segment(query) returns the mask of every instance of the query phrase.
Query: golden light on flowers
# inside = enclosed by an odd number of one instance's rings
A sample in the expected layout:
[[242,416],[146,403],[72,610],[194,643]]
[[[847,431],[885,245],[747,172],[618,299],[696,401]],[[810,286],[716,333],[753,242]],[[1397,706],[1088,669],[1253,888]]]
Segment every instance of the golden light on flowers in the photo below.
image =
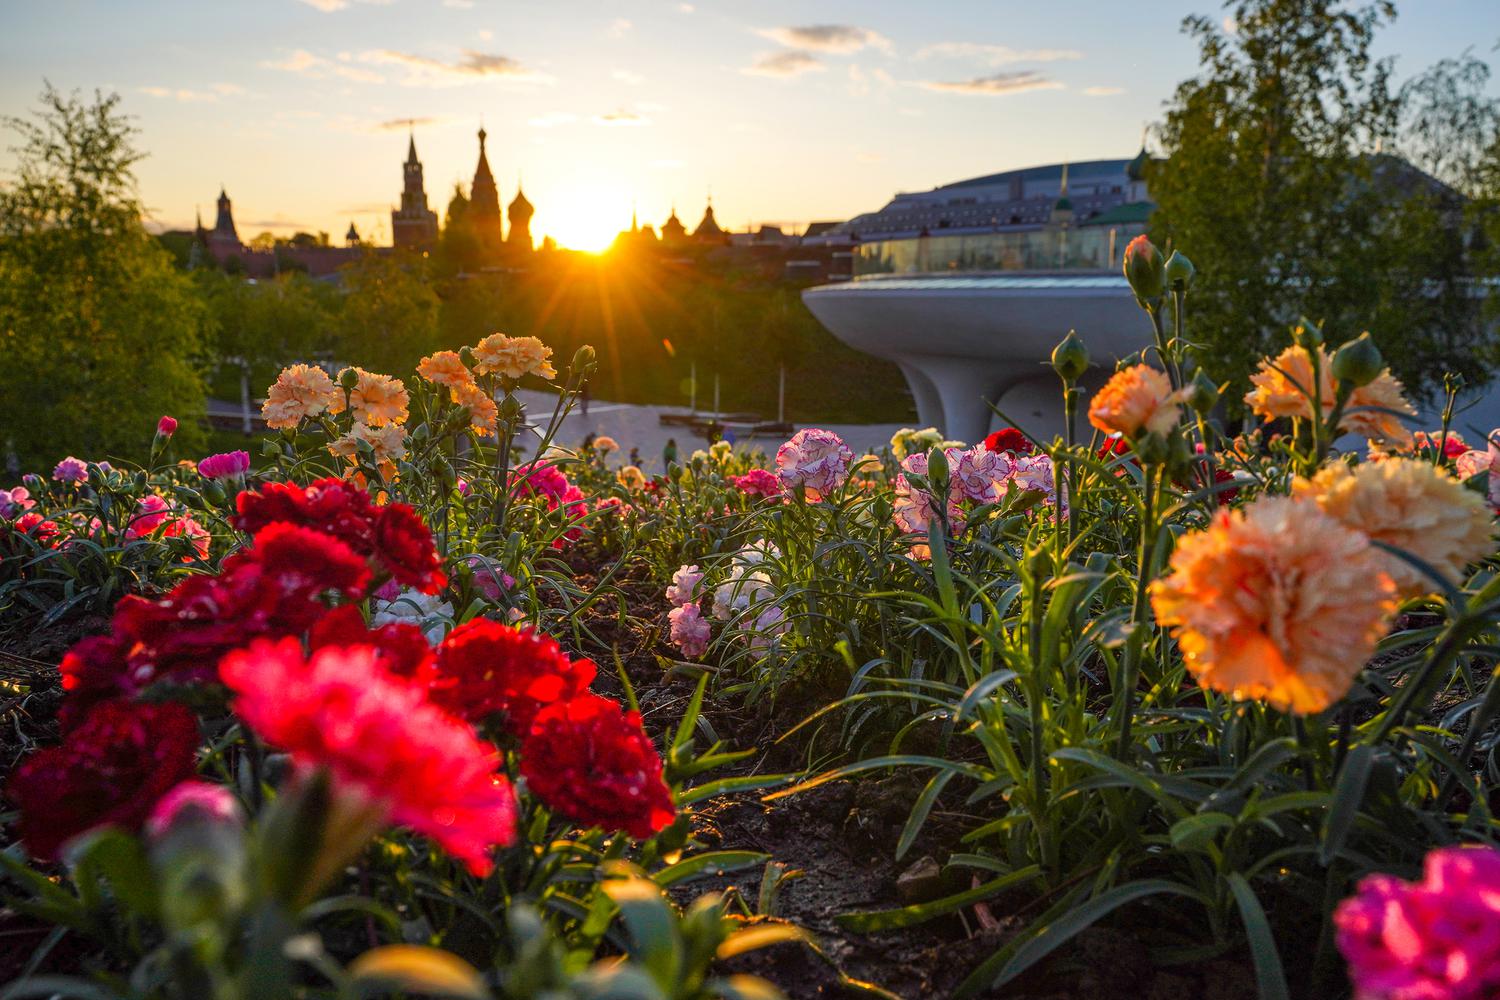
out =
[[[1305,348],[1293,344],[1273,359],[1262,361],[1257,371],[1251,375],[1252,390],[1245,396],[1246,405],[1265,421],[1287,418],[1312,419],[1311,395],[1315,385],[1311,356]],[[1414,416],[1416,411],[1406,399],[1400,382],[1385,369],[1371,382],[1354,390],[1340,420],[1339,431],[1359,434],[1385,447],[1407,448],[1413,438],[1397,416],[1385,409]],[[1316,383],[1323,419],[1330,415],[1336,400],[1335,382],[1331,374],[1332,356],[1320,345],[1318,377]]]
[[429,382],[455,389],[471,384],[473,380],[472,375],[461,359],[457,352],[444,350],[437,352],[421,360],[417,367],[418,374]]
[[1144,364],[1138,364],[1116,372],[1092,399],[1088,414],[1091,425],[1108,434],[1121,434],[1131,439],[1141,433],[1167,434],[1180,420],[1178,405],[1180,394],[1174,392],[1167,374]]
[[355,421],[349,433],[327,445],[330,452],[353,462],[357,459],[359,442],[363,442],[371,446],[373,459],[379,468],[383,479],[388,481],[395,477],[397,463],[406,457],[406,431],[400,424],[390,423],[377,427]]
[[624,488],[630,491],[640,491],[646,486],[646,477],[640,468],[634,465],[626,465],[620,469],[617,475],[617,479]]
[[553,351],[535,337],[509,337],[501,333],[495,333],[484,338],[474,349],[476,361],[475,370],[481,374],[498,374],[511,379],[519,379],[528,374],[534,374],[549,380],[555,378],[557,374],[550,361]]
[[[1494,553],[1493,520],[1483,497],[1464,487],[1459,480],[1427,461],[1399,457],[1360,465],[1356,470],[1338,461],[1319,470],[1311,479],[1300,478],[1293,483],[1293,495],[1314,501],[1323,512],[1372,539],[1404,551],[1429,564],[1451,582],[1460,583],[1465,567]],[[1402,597],[1417,597],[1437,590],[1437,584],[1411,564],[1390,553],[1382,553],[1384,565]]]
[[1396,605],[1396,589],[1381,554],[1366,537],[1305,500],[1266,496],[1240,510],[1221,512],[1206,529],[1182,537],[1171,559],[1171,574],[1150,584],[1150,599],[1158,623],[1171,629],[1189,669],[1200,685],[1240,699],[1260,699],[1283,711],[1310,713],[1321,711],[1342,697],[1372,654]]
[[409,396],[402,381],[389,376],[354,368],[358,383],[350,393],[349,404],[357,420],[372,427],[404,423],[408,416]]
[[493,398],[482,388],[471,381],[452,388],[452,399],[458,405],[468,407],[471,415],[470,420],[471,427],[482,435],[494,435],[496,431],[498,408]]
[[343,394],[321,368],[304,364],[296,364],[283,369],[274,384],[269,388],[267,398],[262,408],[262,415],[270,429],[295,428],[301,420],[318,416],[325,412],[336,413],[343,409]]

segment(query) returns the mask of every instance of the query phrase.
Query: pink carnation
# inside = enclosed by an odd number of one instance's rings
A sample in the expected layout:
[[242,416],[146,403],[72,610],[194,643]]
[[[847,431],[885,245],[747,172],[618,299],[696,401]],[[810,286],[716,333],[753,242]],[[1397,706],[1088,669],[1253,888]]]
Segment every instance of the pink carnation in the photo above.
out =
[[1357,1000],[1484,1000],[1500,995],[1500,852],[1490,847],[1448,847],[1428,853],[1421,881],[1408,882],[1380,873],[1361,880],[1356,895],[1341,902],[1334,915],[1338,946],[1347,961]]
[[137,509],[126,529],[126,537],[133,538],[149,535],[166,522],[169,516],[169,506],[165,499],[155,494],[149,494],[138,500]]
[[1486,450],[1475,449],[1466,451],[1455,459],[1455,469],[1459,479],[1466,480],[1476,475],[1490,471],[1490,453]]
[[497,602],[515,586],[515,579],[498,568],[499,564],[494,560],[477,553],[468,556],[463,560],[471,569],[475,587],[484,597],[493,602]]
[[674,608],[668,613],[671,641],[677,645],[685,657],[695,659],[703,655],[707,648],[711,635],[709,622],[703,618],[699,606],[695,603],[687,603]]
[[149,836],[158,838],[187,816],[196,813],[201,817],[223,825],[239,825],[243,819],[241,808],[233,793],[226,786],[189,778],[176,785],[156,803],[146,823],[146,830]]
[[977,504],[995,503],[1001,495],[1001,483],[1012,473],[1013,461],[1006,453],[991,451],[981,445],[967,450],[953,448],[946,451],[950,472],[951,491]]
[[665,589],[665,597],[675,608],[696,602],[704,576],[697,565],[683,565],[675,572],[671,584]]
[[175,432],[178,426],[177,420],[173,417],[169,415],[163,415],[159,420],[157,426],[157,434],[164,438],[171,437]]
[[200,475],[205,478],[216,479],[242,476],[250,469],[250,457],[248,452],[242,450],[226,453],[211,455],[199,461],[197,468]]
[[30,498],[30,494],[27,488],[19,486],[9,490],[0,490],[0,518],[13,518],[17,517],[35,505],[35,501]]
[[570,484],[566,477],[554,464],[539,461],[517,467],[512,474],[512,481],[517,491],[542,495],[553,501],[561,501],[569,490]]
[[730,477],[730,482],[744,495],[754,497],[770,497],[778,495],[781,491],[781,486],[777,476],[766,470],[757,468],[751,470],[742,476]]
[[799,431],[778,449],[776,457],[777,475],[784,490],[793,495],[803,494],[810,500],[819,500],[835,491],[846,479],[853,454],[841,438],[829,431],[811,428]]
[[776,640],[791,629],[783,608],[774,605],[761,610],[749,629],[749,648],[754,655],[762,656],[771,650]]
[[86,463],[75,457],[69,456],[57,464],[52,473],[52,479],[59,482],[68,483],[80,483],[87,480],[88,472]]

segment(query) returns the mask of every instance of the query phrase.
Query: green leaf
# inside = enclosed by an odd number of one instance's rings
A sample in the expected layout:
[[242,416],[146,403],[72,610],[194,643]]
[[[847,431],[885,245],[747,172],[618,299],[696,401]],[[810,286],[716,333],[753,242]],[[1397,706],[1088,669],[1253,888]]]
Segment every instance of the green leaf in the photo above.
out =
[[901,908],[841,914],[834,919],[844,928],[862,933],[868,933],[917,925],[992,897],[1002,892],[1040,877],[1041,869],[1036,865],[1030,865],[968,890],[937,900]]
[[1169,831],[1169,835],[1173,848],[1180,851],[1202,851],[1209,845],[1220,831],[1235,827],[1235,818],[1217,811],[1192,815],[1174,823]]
[[611,879],[602,884],[603,891],[619,908],[621,919],[629,931],[634,946],[630,951],[631,956],[639,961],[659,985],[667,989],[679,981],[683,965],[684,948],[676,914],[659,886],[649,878],[633,874],[623,879]]
[[793,781],[795,775],[751,775],[720,779],[683,790],[676,797],[678,806],[684,806],[723,794],[775,787]]
[[1258,899],[1246,879],[1237,872],[1229,875],[1227,880],[1234,895],[1250,943],[1258,988],[1259,1000],[1289,1000],[1289,993],[1279,953],[1267,919]]
[[417,945],[400,944],[377,947],[358,956],[350,965],[348,970],[355,983],[362,987],[390,988],[430,995],[463,998],[467,1000],[489,1000],[491,995],[478,971],[458,956],[440,949]]
[[916,800],[901,833],[896,848],[895,857],[898,861],[905,855],[918,835],[938,797],[948,782],[958,773],[950,770],[935,773]]
[[663,868],[652,874],[651,880],[664,887],[687,881],[706,875],[721,875],[728,872],[761,865],[771,859],[769,854],[745,850],[727,850],[700,854]]
[[1342,849],[1357,818],[1363,802],[1376,755],[1376,747],[1362,743],[1351,750],[1345,759],[1333,791],[1333,798],[1322,831],[1318,857],[1321,865],[1328,866]]

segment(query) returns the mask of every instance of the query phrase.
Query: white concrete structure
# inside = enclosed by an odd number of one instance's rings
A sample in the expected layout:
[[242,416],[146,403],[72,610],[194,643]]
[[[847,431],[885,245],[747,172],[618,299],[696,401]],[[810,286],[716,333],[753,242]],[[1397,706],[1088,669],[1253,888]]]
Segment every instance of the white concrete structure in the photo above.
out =
[[1061,384],[1048,363],[1053,346],[1072,328],[1085,340],[1097,369],[1083,381],[1097,385],[1112,371],[1114,360],[1145,348],[1152,340],[1150,325],[1122,276],[1095,274],[1035,273],[977,274],[872,277],[808,289],[802,296],[811,313],[840,339],[858,350],[896,362],[915,395],[920,424],[938,426],[949,438],[976,443],[1000,422],[992,419],[991,402],[1034,435],[1050,436],[1063,428]]

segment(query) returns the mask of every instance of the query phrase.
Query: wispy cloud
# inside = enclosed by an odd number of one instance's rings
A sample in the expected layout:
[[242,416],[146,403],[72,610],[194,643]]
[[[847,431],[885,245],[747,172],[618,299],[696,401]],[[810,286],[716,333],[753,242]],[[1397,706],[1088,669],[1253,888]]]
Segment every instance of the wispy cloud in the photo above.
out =
[[410,128],[439,126],[452,120],[451,119],[432,116],[425,117],[401,118],[394,118],[368,124],[369,131],[380,132],[406,131]]
[[157,86],[144,86],[139,88],[140,92],[153,97],[167,99],[174,99],[182,103],[213,102],[219,97],[216,93],[209,91],[198,91],[182,88],[172,88]]
[[551,82],[551,78],[527,67],[511,57],[465,49],[457,60],[447,61],[417,54],[388,49],[363,51],[358,58],[363,63],[395,65],[406,69],[407,75],[401,82],[408,86],[441,86],[475,82],[486,79],[506,79],[521,82]]
[[639,85],[644,82],[644,76],[638,73],[629,70],[621,69],[617,69],[612,74],[612,78],[620,82],[633,86]]
[[846,54],[858,51],[867,46],[890,52],[892,45],[891,41],[873,30],[851,25],[821,24],[823,25],[792,26],[761,29],[758,34],[790,48],[840,54]]
[[597,116],[593,119],[595,124],[610,127],[635,127],[649,125],[651,120],[640,113],[624,108],[619,108],[613,111]]
[[921,81],[920,86],[934,91],[972,95],[1000,96],[1034,90],[1051,89],[1060,89],[1063,85],[1032,70],[1014,72],[1003,72],[962,81]]
[[821,71],[825,68],[816,56],[806,51],[794,49],[775,53],[761,54],[752,65],[743,71],[749,74],[784,78],[796,76],[811,71]]
[[1091,86],[1083,89],[1082,93],[1087,96],[1092,97],[1102,97],[1113,96],[1125,93],[1124,88],[1115,86]]
[[[348,8],[351,4],[351,0],[302,0],[300,1],[323,12],[328,13]],[[376,5],[387,5],[393,0],[353,0],[353,2]]]
[[967,42],[942,42],[925,46],[916,53],[917,59],[946,58],[978,59],[989,65],[996,66],[1020,62],[1044,62],[1080,60],[1084,54],[1078,50],[1045,48],[1037,49],[1015,49],[1004,45]]
[[609,36],[613,38],[622,38],[632,30],[632,23],[627,19],[620,17],[613,20],[608,29]]
[[295,74],[314,79],[321,79],[333,76],[364,83],[381,83],[385,79],[374,71],[317,55],[304,49],[294,49],[280,60],[266,60],[261,63],[261,67]]
[[678,3],[678,10],[684,14],[693,14],[696,8],[692,3]]

